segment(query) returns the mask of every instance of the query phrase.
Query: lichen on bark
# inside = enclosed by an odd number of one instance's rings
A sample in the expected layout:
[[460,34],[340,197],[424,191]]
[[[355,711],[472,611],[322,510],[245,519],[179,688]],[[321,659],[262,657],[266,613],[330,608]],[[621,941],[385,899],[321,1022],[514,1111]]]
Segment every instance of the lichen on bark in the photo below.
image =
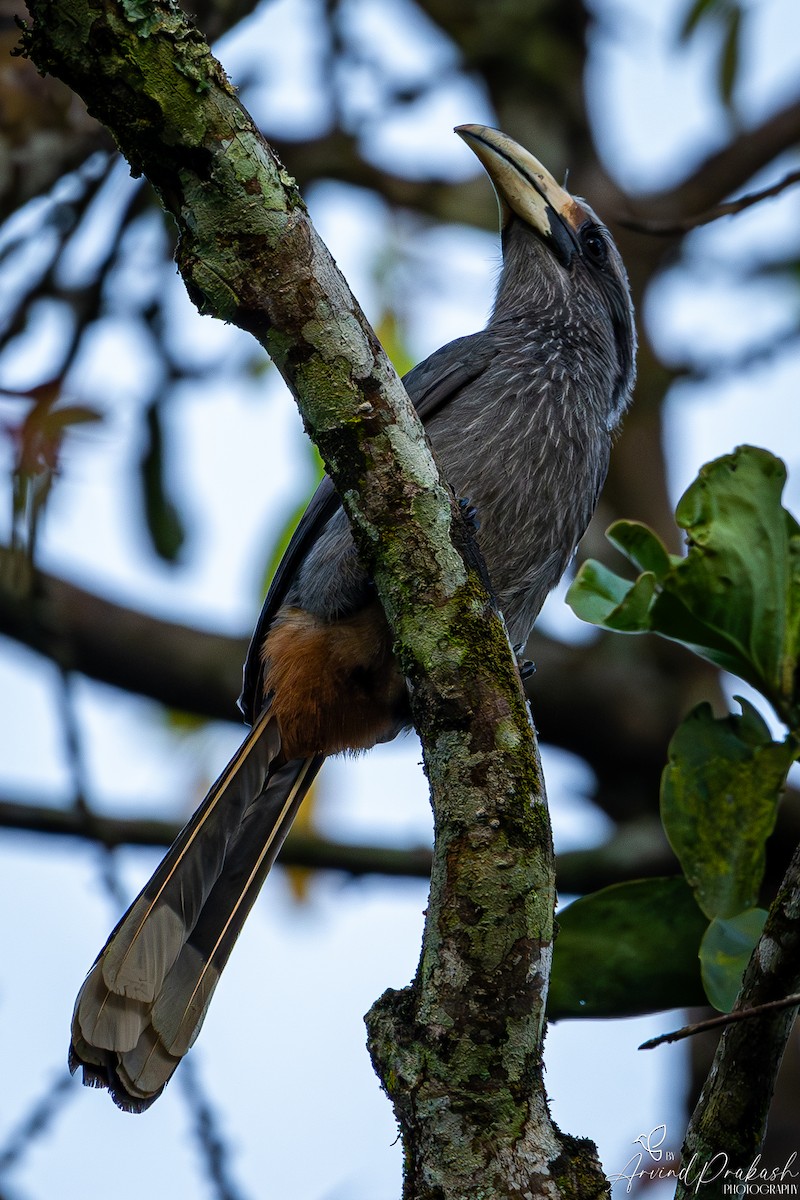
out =
[[436,840],[429,909],[419,971],[410,988],[384,995],[369,1015],[370,1051],[401,1122],[406,1147],[406,1197],[453,1200],[457,1197],[591,1197],[605,1187],[592,1149],[562,1136],[549,1119],[541,1066],[542,1032],[553,931],[553,854],[538,752],[514,660],[458,506],[438,472],[408,398],[331,257],[312,227],[295,185],[262,138],[199,34],[170,0],[27,0],[33,23],[23,37],[24,48],[40,69],[55,73],[84,98],[91,112],[109,127],[134,171],[146,173],[179,228],[178,266],[197,307],[250,331],[264,345],[295,394],[306,424],[341,495],[396,638],[397,653],[409,680],[414,718],[422,738],[434,809]]

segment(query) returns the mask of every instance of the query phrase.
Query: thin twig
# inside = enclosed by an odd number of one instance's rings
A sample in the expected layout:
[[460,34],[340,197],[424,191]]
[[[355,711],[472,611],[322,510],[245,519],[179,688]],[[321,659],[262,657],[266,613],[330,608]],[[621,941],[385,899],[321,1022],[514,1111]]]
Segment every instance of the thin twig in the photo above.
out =
[[[76,817],[91,829],[95,821],[95,815],[88,798],[87,778],[82,733],[75,703],[74,688],[74,677],[70,671],[61,666],[60,672],[62,699],[61,714],[69,766],[74,788],[73,811]],[[128,898],[119,878],[113,847],[100,841],[100,856],[99,866],[103,885],[115,909],[124,909],[128,903]]]
[[71,1075],[65,1070],[57,1076],[40,1097],[34,1102],[29,1111],[12,1131],[4,1146],[0,1147],[0,1176],[4,1175],[19,1162],[35,1140],[47,1133],[56,1117],[63,1111],[63,1106],[68,1099],[78,1094],[79,1089],[75,1087]]
[[724,1014],[699,1022],[685,1026],[679,1029],[646,1041],[639,1046],[639,1050],[650,1050],[662,1044],[676,1042],[697,1034],[771,1012],[800,1005],[800,992],[781,999]]
[[[778,1071],[796,1018],[800,989],[800,850],[798,846],[770,909],[764,928],[744,972],[737,1011],[762,1010],[748,1014],[755,1019],[734,1021],[723,1028],[710,1070],[687,1129],[682,1150],[683,1161],[709,1162],[721,1147],[731,1147],[733,1154],[727,1168],[740,1169],[760,1155]],[[696,1200],[696,1189],[690,1182],[680,1179],[675,1200]],[[720,1177],[715,1185],[704,1190],[706,1197],[723,1197],[724,1184]],[[789,997],[794,1003],[780,1003]]]
[[784,355],[795,352],[800,344],[800,331],[796,328],[789,328],[772,335],[769,339],[745,350],[742,354],[716,358],[703,364],[686,364],[673,368],[675,380],[693,383],[705,383],[727,378],[739,378],[744,372],[758,370],[769,366]]
[[718,204],[702,213],[675,221],[644,220],[620,217],[616,219],[618,224],[633,231],[654,236],[679,236],[725,216],[735,215],[766,199],[774,197],[800,181],[800,170],[795,170],[776,183],[759,191],[746,194],[738,199]]
[[205,1162],[207,1181],[213,1186],[213,1193],[218,1200],[242,1200],[243,1194],[231,1178],[231,1150],[220,1129],[217,1115],[202,1087],[194,1060],[190,1057],[185,1060],[177,1077],[182,1087],[183,1093],[194,1123],[194,1134],[198,1148]]
[[86,772],[82,744],[82,737],[76,710],[71,672],[62,666],[59,671],[61,698],[60,714],[61,718],[68,764],[73,787],[73,798],[72,807],[77,817],[88,824],[91,820],[92,813],[87,799]]
[[[145,817],[118,817],[93,811],[89,820],[54,799],[52,804],[40,805],[0,796],[0,828],[27,832],[39,835],[65,836],[99,843],[107,849],[121,846],[168,847],[180,831],[182,821]],[[371,874],[426,879],[430,877],[431,849],[427,846],[401,848],[376,844],[356,844],[292,832],[283,848],[279,860],[283,866],[317,870],[336,870],[355,877]],[[659,862],[651,870],[664,870]]]

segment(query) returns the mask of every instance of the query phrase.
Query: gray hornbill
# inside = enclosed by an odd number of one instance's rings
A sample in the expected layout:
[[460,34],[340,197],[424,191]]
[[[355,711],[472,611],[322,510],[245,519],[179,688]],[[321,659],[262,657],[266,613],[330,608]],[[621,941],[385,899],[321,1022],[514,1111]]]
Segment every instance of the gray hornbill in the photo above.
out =
[[[360,564],[343,509],[327,477],[311,501],[276,573],[254,633],[244,672],[241,708],[251,728],[244,742],[112,934],[79,992],[72,1023],[71,1069],[83,1068],[83,1083],[107,1087],[120,1107],[140,1112],[156,1098],[197,1036],[217,980],[259,889],[324,758],[345,749],[364,749],[394,736],[410,722],[405,680],[392,653],[392,636],[367,574]],[[487,329],[444,346],[405,376],[405,386],[429,434],[438,462],[457,495],[468,497],[479,513],[478,539],[512,643],[525,643],[546,595],[561,576],[592,515],[605,477],[613,434],[631,395],[634,376],[635,333],[627,277],[610,235],[588,206],[567,193],[534,157],[502,132],[468,124],[456,130],[483,163],[496,191],[501,213],[503,268]]]

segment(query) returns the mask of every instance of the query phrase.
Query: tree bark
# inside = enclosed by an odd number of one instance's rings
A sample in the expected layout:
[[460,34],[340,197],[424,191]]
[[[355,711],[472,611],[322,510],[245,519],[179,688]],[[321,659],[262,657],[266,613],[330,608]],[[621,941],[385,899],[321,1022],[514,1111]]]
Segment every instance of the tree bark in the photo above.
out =
[[265,346],[297,397],[301,412],[337,486],[397,640],[397,652],[410,684],[414,719],[421,733],[434,805],[436,840],[430,902],[420,969],[413,986],[379,1001],[370,1019],[371,1053],[395,1105],[406,1140],[406,1197],[526,1196],[594,1196],[606,1188],[592,1145],[562,1136],[550,1121],[542,1078],[541,1049],[553,930],[554,882],[552,843],[536,745],[520,681],[504,630],[487,595],[458,507],[436,472],[423,431],[393,370],[308,218],[295,185],[263,140],[198,32],[168,0],[131,6],[108,0],[29,0],[32,23],[23,46],[39,68],[57,75],[82,96],[89,111],[108,126],[136,173],[145,172],[179,226],[178,264],[192,298],[201,309],[250,330]]
[[[777,1074],[798,1011],[794,1007],[735,1023],[724,1030],[709,1073],[688,1128],[683,1146],[682,1161],[685,1177],[680,1177],[675,1200],[699,1193],[715,1200],[722,1200],[732,1183],[754,1181],[755,1187],[768,1177],[777,1188],[782,1183],[789,1189],[800,1172],[800,1165],[795,1161],[785,1164],[766,1163],[766,1176],[759,1176],[759,1160]],[[761,937],[748,964],[735,1008],[747,1009],[800,992],[800,850],[798,846],[770,912]],[[769,1175],[770,1170],[782,1171],[786,1167],[786,1176]]]

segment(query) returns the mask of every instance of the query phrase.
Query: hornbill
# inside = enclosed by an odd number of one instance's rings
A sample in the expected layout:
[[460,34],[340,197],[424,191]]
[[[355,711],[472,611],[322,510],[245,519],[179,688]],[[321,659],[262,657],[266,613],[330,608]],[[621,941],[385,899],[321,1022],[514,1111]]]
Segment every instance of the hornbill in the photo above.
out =
[[[157,1097],[194,1041],[229,953],[309,787],[327,755],[369,747],[393,737],[411,723],[405,679],[392,652],[392,636],[368,574],[360,563],[345,513],[329,479],[325,478],[308,506],[272,582],[246,658],[241,708],[251,727],[241,746],[108,940],[82,986],[74,1010],[70,1064],[89,1085],[106,1087],[121,1108],[142,1112]],[[613,434],[629,401],[634,380],[635,335],[628,281],[618,252],[608,232],[587,204],[567,193],[529,152],[498,130],[466,124],[456,131],[477,155],[494,185],[500,206],[503,264],[491,317],[485,330],[446,344],[403,379],[450,486],[478,510],[477,537],[512,643],[525,643],[546,595],[561,577],[592,515],[605,477]]]

